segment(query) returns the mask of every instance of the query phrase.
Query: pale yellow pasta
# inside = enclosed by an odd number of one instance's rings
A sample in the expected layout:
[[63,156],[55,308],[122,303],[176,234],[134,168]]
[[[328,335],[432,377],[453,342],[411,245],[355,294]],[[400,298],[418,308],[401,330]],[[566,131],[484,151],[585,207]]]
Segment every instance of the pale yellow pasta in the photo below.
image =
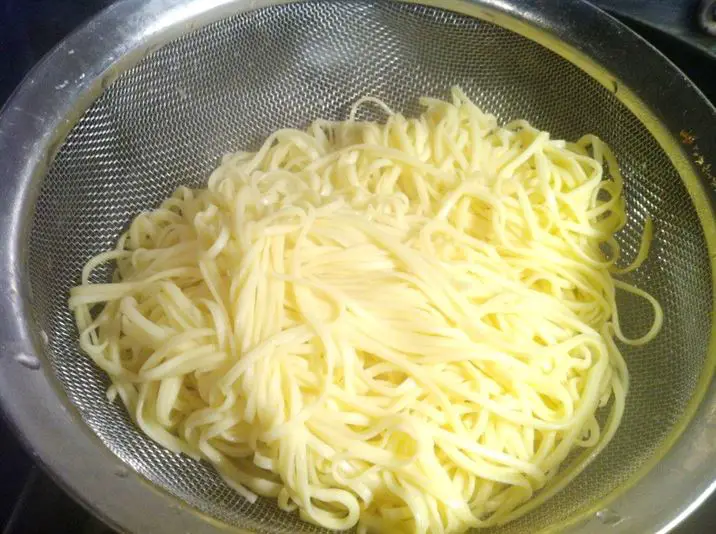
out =
[[[179,189],[157,209],[138,215],[114,249],[89,261],[70,297],[84,351],[111,376],[110,401],[119,397],[143,432],[165,447],[211,463],[232,488],[251,501],[259,495],[277,499],[279,506],[323,527],[376,532],[456,532],[503,523],[524,514],[564,487],[610,441],[621,419],[628,387],[627,367],[614,341],[643,344],[657,335],[663,318],[659,303],[643,291],[612,278],[619,249],[613,235],[626,223],[621,176],[612,152],[596,137],[585,136],[574,144],[558,140],[520,120],[501,126],[454,88],[450,102],[424,98],[425,111],[414,120],[392,112],[382,102],[368,98],[358,101],[345,122],[316,121],[305,131],[283,129],[270,136],[257,153],[229,153],[201,190]],[[654,326],[639,340],[626,339],[618,325],[615,290],[633,291],[654,306]],[[92,270],[109,260],[117,263],[112,283],[90,283]],[[359,107],[374,105],[387,114],[384,124],[356,120]],[[648,221],[644,244],[632,269],[646,259],[652,229]],[[583,451],[573,463],[562,465],[576,449]]]

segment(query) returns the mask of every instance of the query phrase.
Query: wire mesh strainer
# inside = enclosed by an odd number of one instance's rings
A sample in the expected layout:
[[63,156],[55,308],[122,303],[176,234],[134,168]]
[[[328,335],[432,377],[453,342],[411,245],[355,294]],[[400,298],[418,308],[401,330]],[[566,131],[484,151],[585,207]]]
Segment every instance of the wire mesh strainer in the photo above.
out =
[[[210,467],[164,450],[137,431],[122,408],[105,402],[106,378],[77,349],[75,324],[67,308],[67,295],[88,258],[111,246],[133,216],[165,199],[178,185],[201,185],[225,151],[253,148],[277,127],[303,127],[316,118],[344,119],[350,104],[363,94],[380,97],[394,108],[415,114],[419,95],[445,97],[450,86],[458,83],[482,107],[502,119],[525,118],[558,137],[572,139],[591,131],[613,146],[625,175],[630,222],[619,237],[627,259],[635,254],[646,214],[655,218],[656,232],[650,258],[629,280],[652,293],[663,304],[667,318],[660,338],[646,346],[624,350],[632,377],[625,418],[613,442],[585,472],[546,505],[497,531],[507,533],[566,527],[599,510],[642,476],[679,436],[703,398],[711,375],[713,223],[708,144],[713,142],[714,110],[660,55],[601,12],[579,2],[503,2],[452,2],[441,8],[410,3],[361,1],[284,3],[228,1],[131,0],[116,5],[67,41],[31,76],[7,108],[0,126],[0,168],[6,168],[2,205],[4,257],[0,274],[8,289],[1,306],[8,324],[1,326],[0,397],[31,448],[96,511],[125,529],[156,532],[197,532],[236,527],[258,532],[318,532],[265,499],[252,506],[229,489]],[[625,532],[654,530],[667,524],[707,488],[716,470],[716,454],[692,441],[716,439],[716,405],[710,392],[686,438],[641,482],[579,531],[606,525]],[[625,297],[620,303],[626,335],[645,331],[651,321],[650,310]],[[673,482],[669,491],[654,492],[660,474]],[[661,515],[648,507],[659,495]]]

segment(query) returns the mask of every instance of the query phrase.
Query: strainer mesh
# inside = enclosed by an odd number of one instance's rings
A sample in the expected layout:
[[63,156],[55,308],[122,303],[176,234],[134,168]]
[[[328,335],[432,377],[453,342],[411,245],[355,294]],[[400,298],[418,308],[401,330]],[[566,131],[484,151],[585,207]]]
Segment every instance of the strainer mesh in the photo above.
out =
[[[210,516],[258,532],[316,532],[322,530],[299,522],[296,515],[283,513],[268,499],[251,506],[228,488],[210,467],[164,450],[136,431],[122,407],[105,402],[107,379],[77,350],[77,332],[67,308],[68,289],[76,283],[87,258],[111,246],[133,216],[165,199],[178,185],[201,185],[226,151],[257,147],[262,139],[279,127],[303,127],[316,118],[344,119],[350,104],[364,94],[382,98],[394,108],[415,114],[419,95],[445,97],[451,85],[460,84],[479,105],[503,119],[524,118],[559,138],[575,139],[584,133],[594,132],[614,148],[625,175],[630,220],[620,239],[627,259],[636,254],[645,215],[652,214],[657,226],[649,261],[629,279],[659,298],[667,314],[662,335],[646,347],[624,349],[632,378],[625,417],[614,441],[592,466],[555,498],[523,519],[497,530],[503,533],[532,531],[555,524],[620,486],[649,458],[682,415],[704,364],[710,327],[711,297],[709,258],[698,218],[677,172],[644,126],[607,90],[576,67],[536,43],[491,24],[446,11],[414,5],[384,2],[309,2],[267,8],[227,18],[164,46],[118,78],[88,110],[68,136],[45,180],[36,207],[30,245],[30,270],[36,319],[49,338],[48,359],[68,397],[106,446],[148,479]],[[624,297],[620,305],[626,334],[645,332],[652,313],[640,302]]]

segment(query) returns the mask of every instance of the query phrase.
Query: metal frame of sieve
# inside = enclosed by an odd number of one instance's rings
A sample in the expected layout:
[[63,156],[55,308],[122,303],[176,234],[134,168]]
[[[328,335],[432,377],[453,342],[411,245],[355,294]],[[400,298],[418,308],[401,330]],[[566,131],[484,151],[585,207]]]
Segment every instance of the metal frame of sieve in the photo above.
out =
[[[28,245],[40,187],[70,129],[112,82],[149,54],[174,39],[231,15],[285,2],[273,0],[123,0],[110,7],[61,43],[33,70],[6,105],[0,119],[0,288],[0,405],[35,459],[80,501],[109,524],[123,531],[162,533],[192,532],[197,534],[241,531],[202,513],[130,469],[98,439],[65,394],[47,360],[47,340],[33,316],[33,298],[28,265]],[[704,235],[709,257],[716,258],[716,170],[708,165],[716,153],[716,111],[684,76],[651,46],[615,20],[589,4],[571,0],[423,0],[420,4],[443,8],[493,23],[537,42],[567,59],[606,87],[645,125],[679,172],[689,192]],[[716,356],[714,323],[711,317],[710,353],[681,421],[676,424],[655,456],[615,492],[560,524],[567,532],[597,533],[608,527],[611,532],[667,532],[687,516],[716,489],[716,385],[711,383]],[[715,287],[712,267],[710,286]]]

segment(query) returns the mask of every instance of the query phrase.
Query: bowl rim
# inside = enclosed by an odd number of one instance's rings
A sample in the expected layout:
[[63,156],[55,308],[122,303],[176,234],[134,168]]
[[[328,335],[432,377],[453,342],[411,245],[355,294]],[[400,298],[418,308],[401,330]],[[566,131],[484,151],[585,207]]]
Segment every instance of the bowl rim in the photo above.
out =
[[[152,51],[178,37],[230,15],[288,2],[284,0],[119,0],[58,44],[29,74],[7,102],[0,116],[0,168],[5,176],[0,185],[0,293],[0,407],[29,452],[61,486],[111,527],[128,532],[178,533],[247,532],[203,514],[126,467],[87,426],[64,394],[44,354],[44,342],[39,328],[32,320],[32,297],[27,266],[27,247],[32,216],[43,178],[64,138],[83,113],[112,81]],[[716,110],[682,72],[647,42],[607,14],[582,0],[423,0],[418,3],[466,14],[498,25],[536,41],[570,61],[608,88],[644,123],[678,169],[690,193],[705,234],[710,257],[716,258],[716,172],[706,157],[716,157]],[[599,513],[608,504],[613,532],[667,532],[680,523],[716,489],[716,424],[716,384],[710,384],[716,363],[716,328],[712,317],[709,357],[683,421],[672,430],[663,447],[663,456],[647,463],[625,486],[546,531],[561,529],[589,533],[602,531],[606,523]],[[712,288],[716,286],[712,262]]]

